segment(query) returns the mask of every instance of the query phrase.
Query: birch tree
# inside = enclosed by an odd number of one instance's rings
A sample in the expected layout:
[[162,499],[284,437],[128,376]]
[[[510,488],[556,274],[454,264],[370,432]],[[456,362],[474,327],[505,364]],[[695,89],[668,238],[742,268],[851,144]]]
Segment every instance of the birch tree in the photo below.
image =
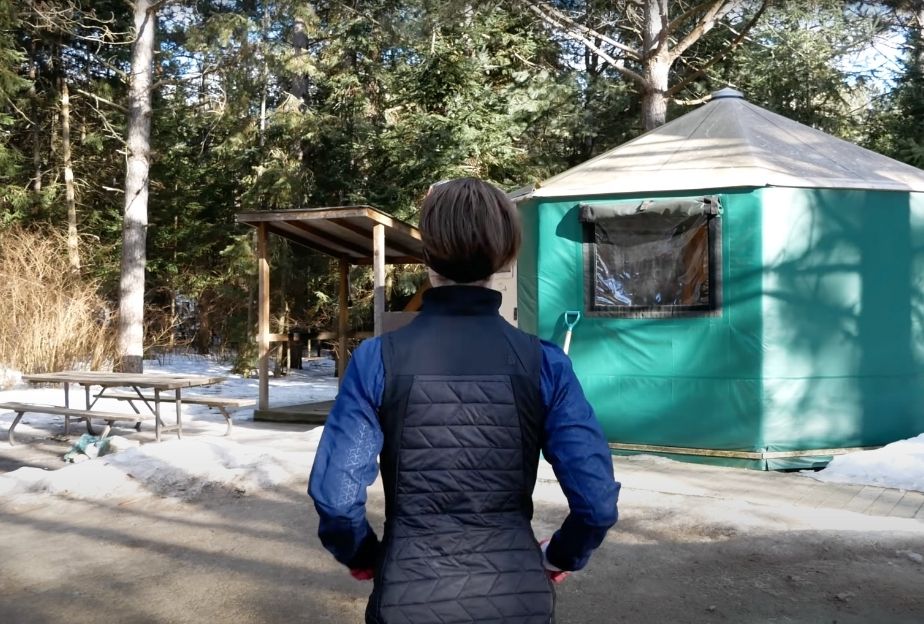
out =
[[62,75],[60,82],[60,102],[61,126],[62,159],[65,187],[65,201],[67,213],[67,245],[71,271],[80,272],[80,258],[78,244],[78,237],[76,203],[75,183],[72,160],[71,137],[71,126],[70,95],[66,73]]
[[[741,43],[773,0],[702,0],[696,3],[677,0],[637,0],[629,2],[605,2],[607,19],[595,20],[589,2],[568,5],[585,8],[582,14],[557,7],[557,2],[541,0],[514,0],[542,20],[548,27],[583,46],[587,54],[596,57],[636,87],[642,97],[642,122],[646,131],[665,123],[668,102],[697,80],[704,76],[710,67],[724,58]],[[718,51],[704,59],[689,58],[688,52],[705,34],[733,15],[750,15],[739,28],[726,27],[730,37]]]
[[151,0],[133,0],[135,38],[132,49],[126,148],[127,152],[123,222],[118,343],[121,360],[120,369],[127,372],[143,372],[144,301],[149,174],[150,137],[152,109],[154,40],[157,4]]

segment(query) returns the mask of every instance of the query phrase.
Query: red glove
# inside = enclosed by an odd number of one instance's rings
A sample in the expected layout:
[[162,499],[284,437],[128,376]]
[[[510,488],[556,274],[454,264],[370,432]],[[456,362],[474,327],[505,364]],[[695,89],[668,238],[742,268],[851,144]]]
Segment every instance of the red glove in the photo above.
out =
[[371,568],[362,568],[358,569],[350,569],[350,573],[353,578],[357,580],[362,581],[372,580],[374,577],[374,570]]
[[539,543],[543,557],[543,564],[546,570],[548,576],[552,583],[559,584],[565,580],[571,573],[560,569],[549,562],[546,556],[547,549],[550,539],[546,539]]

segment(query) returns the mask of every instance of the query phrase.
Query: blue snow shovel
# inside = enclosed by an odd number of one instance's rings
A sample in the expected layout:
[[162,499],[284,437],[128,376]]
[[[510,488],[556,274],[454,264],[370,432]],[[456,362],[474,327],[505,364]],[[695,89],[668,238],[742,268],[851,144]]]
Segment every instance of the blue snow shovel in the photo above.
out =
[[572,333],[574,328],[581,318],[581,311],[566,311],[564,317],[564,323],[566,327],[566,332],[563,347],[563,351],[568,354],[572,337]]

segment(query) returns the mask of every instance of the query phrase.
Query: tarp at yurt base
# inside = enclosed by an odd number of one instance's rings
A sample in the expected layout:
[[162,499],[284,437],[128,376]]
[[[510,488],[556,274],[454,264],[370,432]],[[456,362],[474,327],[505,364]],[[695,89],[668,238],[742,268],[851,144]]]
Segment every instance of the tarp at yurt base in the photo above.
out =
[[747,103],[740,93],[726,88],[693,112],[546,181],[518,199],[526,235],[518,266],[518,314],[520,327],[561,344],[565,311],[582,311],[569,349],[575,369],[615,452],[659,452],[674,458],[772,469],[817,467],[844,450],[882,445],[924,431],[924,172]]

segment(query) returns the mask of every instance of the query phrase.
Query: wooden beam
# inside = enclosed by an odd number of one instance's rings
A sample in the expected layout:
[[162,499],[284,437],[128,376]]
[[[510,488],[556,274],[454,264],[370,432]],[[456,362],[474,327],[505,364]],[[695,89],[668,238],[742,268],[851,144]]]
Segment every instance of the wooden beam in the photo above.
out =
[[[420,232],[418,229],[392,217],[386,213],[371,207],[367,207],[365,215],[377,223],[390,227],[407,235],[418,240],[422,239]],[[347,215],[337,215],[342,217]]]
[[347,365],[349,337],[349,321],[348,312],[349,290],[349,262],[345,259],[339,260],[339,299],[338,322],[338,341],[339,339],[337,366],[338,368],[338,385],[342,383]]
[[346,253],[346,254],[363,256],[368,253],[368,249],[345,240],[333,236],[329,233],[319,229],[305,222],[293,222],[288,224],[310,235],[316,239],[320,239],[328,245],[341,250],[341,254]]
[[235,216],[236,222],[255,226],[257,224],[263,222],[325,219],[366,218],[399,231],[417,240],[422,240],[418,229],[376,208],[366,205],[359,206],[328,207],[303,210],[299,209],[276,211],[267,211],[240,213]]
[[367,240],[371,232],[371,229],[367,229],[350,221],[345,218],[332,218],[328,221],[334,225],[343,229],[348,230],[356,234],[362,236],[363,240]]
[[[356,257],[341,251],[333,246],[333,241],[328,245],[317,242],[308,235],[304,236],[272,224],[263,224],[267,226],[269,232],[291,241],[296,244],[306,247],[335,258],[347,257],[353,265],[373,265],[373,257],[366,255],[370,250],[362,249],[363,257]],[[424,260],[418,255],[387,255],[385,264],[421,264]],[[367,237],[370,232],[366,232]]]
[[[336,226],[361,236],[366,240],[371,231],[346,219],[337,219],[330,219],[329,223]],[[395,240],[394,235],[386,240],[387,247],[404,256],[409,257],[418,257],[422,258],[422,248],[416,251],[405,245]]]
[[261,222],[303,220],[338,218],[349,217],[366,217],[371,207],[367,206],[352,206],[348,207],[335,207],[300,210],[265,211],[236,214],[236,222],[254,225]]
[[647,452],[655,452],[673,454],[722,457],[739,459],[758,460],[763,459],[763,453],[759,451],[737,451],[679,447],[656,445],[621,443],[609,443],[609,448],[613,450],[622,451]]
[[[339,339],[339,333],[334,331],[321,331],[312,336],[313,339],[331,341]],[[373,337],[375,333],[367,331],[358,331],[354,329],[349,329],[346,335],[350,338],[356,338],[362,340]]]
[[381,335],[383,328],[385,305],[385,225],[378,223],[373,226],[373,262],[374,284],[374,331],[376,336]]
[[782,459],[804,457],[841,455],[853,452],[873,449],[879,447],[854,447],[819,449],[811,449],[795,451],[742,451],[679,447],[656,445],[621,443],[609,443],[609,448],[616,451],[651,452],[670,454],[719,457],[739,459],[756,460]]
[[268,365],[270,346],[269,340],[270,302],[270,275],[268,259],[268,229],[266,224],[260,224],[257,230],[258,282],[258,330],[257,340],[259,363],[258,367],[259,377],[258,409],[268,409]]
[[[282,228],[276,225],[260,224],[267,225],[269,232],[291,241],[302,246],[312,249],[333,257],[338,258],[347,255],[331,246],[318,242],[314,239],[300,233],[296,233]],[[368,251],[363,252],[368,254]]]
[[[386,265],[391,264],[423,264],[423,260],[421,258],[414,256],[386,256],[384,262]],[[362,258],[350,258],[350,260],[353,264],[358,265],[366,266],[374,264],[374,258],[370,257],[364,257]]]

